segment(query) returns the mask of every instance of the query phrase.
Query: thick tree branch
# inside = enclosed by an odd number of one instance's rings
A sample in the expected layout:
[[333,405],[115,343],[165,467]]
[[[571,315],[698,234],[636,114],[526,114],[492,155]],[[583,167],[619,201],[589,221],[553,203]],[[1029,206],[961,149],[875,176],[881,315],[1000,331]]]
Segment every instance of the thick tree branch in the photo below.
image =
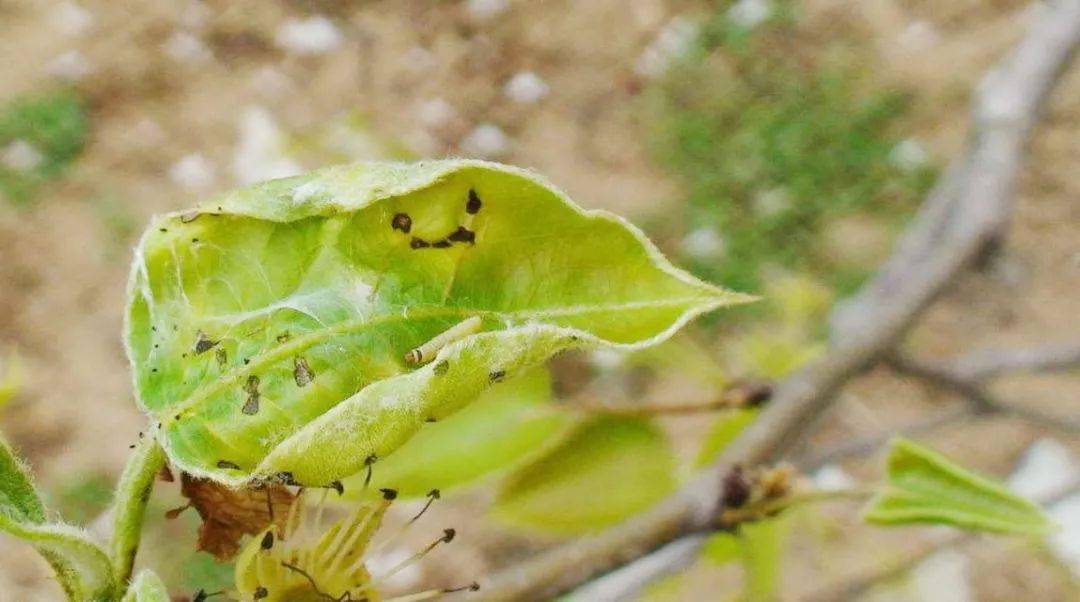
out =
[[[573,588],[600,574],[639,558],[677,538],[709,529],[719,509],[720,479],[735,463],[753,465],[774,461],[790,450],[807,428],[832,402],[836,391],[852,377],[881,358],[908,329],[917,317],[1008,225],[1013,194],[1028,139],[1048,93],[1080,42],[1080,0],[1060,0],[1050,4],[1012,53],[982,81],[974,102],[974,128],[963,157],[955,162],[930,195],[900,241],[895,252],[869,284],[834,313],[830,345],[824,356],[780,383],[765,411],[709,470],[649,512],[602,533],[553,550],[487,579],[477,596],[494,600],[542,600]],[[625,599],[633,590],[617,592],[616,598]]]

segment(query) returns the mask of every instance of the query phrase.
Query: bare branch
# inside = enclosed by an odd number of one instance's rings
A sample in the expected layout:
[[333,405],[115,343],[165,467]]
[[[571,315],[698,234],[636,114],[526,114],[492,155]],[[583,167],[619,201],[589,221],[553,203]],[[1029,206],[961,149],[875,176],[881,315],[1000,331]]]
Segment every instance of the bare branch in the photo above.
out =
[[887,352],[920,314],[982,250],[1001,234],[1010,217],[1013,194],[1028,138],[1048,94],[1080,42],[1080,0],[1059,0],[1051,3],[1013,52],[983,80],[974,102],[974,129],[963,157],[955,162],[930,195],[900,241],[896,251],[871,282],[833,315],[830,345],[824,356],[780,383],[764,412],[709,470],[650,511],[602,533],[547,552],[486,580],[479,595],[489,600],[542,599],[562,593],[602,573],[632,561],[680,537],[708,529],[718,510],[721,476],[735,463],[754,465],[774,461],[792,448],[807,428],[833,401],[834,393],[850,379]]
[[964,396],[971,404],[974,411],[981,414],[1000,413],[1014,415],[1044,427],[1072,434],[1080,434],[1080,422],[1061,416],[1050,415],[1038,410],[1003,401],[994,396],[981,382],[966,378],[960,374],[954,373],[949,367],[932,365],[898,355],[887,357],[887,363],[902,374],[924,379],[944,388],[951,389]]
[[968,380],[982,380],[1009,373],[1032,373],[1065,370],[1080,367],[1080,343],[1067,343],[1027,349],[1004,349],[979,351],[952,361],[948,367],[949,372]]

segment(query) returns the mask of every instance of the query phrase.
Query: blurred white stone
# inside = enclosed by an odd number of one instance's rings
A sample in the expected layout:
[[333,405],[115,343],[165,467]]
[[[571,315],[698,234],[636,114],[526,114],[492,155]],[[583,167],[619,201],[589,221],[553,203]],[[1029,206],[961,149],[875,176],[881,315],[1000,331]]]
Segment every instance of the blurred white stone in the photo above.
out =
[[38,167],[45,158],[42,154],[33,144],[21,139],[16,139],[4,147],[0,152],[0,164],[12,170],[16,171],[25,172],[30,171]]
[[497,157],[506,153],[509,147],[509,140],[505,133],[496,125],[488,123],[479,125],[462,140],[461,149],[467,154],[482,157]]
[[92,13],[78,4],[71,2],[61,2],[50,10],[48,18],[54,30],[62,35],[74,37],[84,34],[92,28],[94,20]]
[[637,74],[643,77],[657,77],[667,70],[675,59],[685,55],[692,46],[698,32],[698,25],[683,16],[677,16],[670,20],[658,33],[656,37],[637,59],[634,69]]
[[549,93],[550,89],[546,82],[535,73],[530,71],[516,73],[504,86],[504,94],[515,102],[523,104],[533,104],[539,101]]
[[486,20],[494,17],[506,11],[509,7],[509,0],[467,0],[466,6],[466,10],[469,16],[474,19],[480,21]]
[[740,0],[729,8],[726,14],[727,18],[733,23],[747,29],[752,29],[764,22],[770,17],[773,11],[773,7],[770,0]]
[[1050,536],[1049,541],[1051,549],[1063,562],[1067,564],[1074,576],[1080,576],[1080,494],[1076,494],[1050,507],[1049,512],[1051,518],[1059,526],[1059,530]]
[[1026,450],[1018,466],[1008,480],[1008,487],[1020,496],[1033,497],[1051,495],[1066,483],[1080,475],[1080,468],[1068,449],[1062,443],[1045,437],[1036,441]]
[[252,75],[249,81],[252,90],[261,95],[272,98],[277,97],[290,90],[293,86],[293,80],[276,68],[268,65],[259,68]]
[[933,24],[924,20],[918,20],[910,23],[900,34],[897,40],[900,46],[906,50],[916,52],[929,49],[940,43],[941,39],[941,35]]
[[857,481],[849,474],[837,465],[830,464],[822,467],[812,475],[812,480],[816,489],[824,491],[839,491],[853,488],[857,485]]
[[241,184],[249,184],[269,179],[295,175],[303,171],[301,165],[284,155],[284,145],[285,139],[269,111],[259,106],[248,106],[242,113],[239,126],[239,141],[235,152],[233,169],[236,180]]
[[439,128],[448,124],[458,117],[458,112],[447,101],[442,98],[434,98],[421,103],[418,108],[418,119],[425,126],[431,128]]
[[210,187],[215,179],[215,172],[214,167],[202,154],[195,153],[186,155],[173,164],[169,170],[169,177],[175,183],[189,190],[204,190]]
[[[365,567],[376,578],[387,573],[408,560],[414,554],[408,549],[400,546],[396,546],[374,555],[366,560]],[[380,584],[391,590],[405,590],[413,588],[420,584],[423,577],[423,573],[418,563],[415,562],[386,579],[379,579]]]
[[[1036,441],[1026,450],[1017,468],[1008,480],[1009,488],[1018,494],[1029,498],[1053,495],[1080,476],[1080,464],[1066,446],[1056,440],[1045,438]],[[1051,549],[1061,560],[1067,564],[1075,575],[1080,575],[1080,493],[1051,506],[1048,511],[1052,519],[1060,526],[1060,530],[1051,535],[1048,539]]]
[[276,43],[283,48],[296,54],[322,54],[333,50],[341,44],[342,36],[337,27],[327,17],[317,15],[304,19],[291,19],[283,23],[278,30],[276,36]]
[[765,217],[775,216],[791,208],[792,204],[792,199],[790,193],[784,188],[778,187],[758,192],[752,199],[753,208],[758,215]]
[[971,602],[975,600],[969,580],[969,561],[962,553],[952,550],[944,550],[933,554],[914,568],[911,576],[912,588],[915,593],[915,599],[924,602]]
[[45,72],[53,76],[70,81],[78,81],[92,72],[92,66],[78,50],[72,50],[61,54],[45,65]]
[[926,165],[929,161],[929,155],[922,144],[917,140],[909,138],[898,143],[890,152],[889,157],[889,161],[900,170],[907,172],[913,171]]
[[700,260],[714,260],[723,257],[726,251],[726,241],[711,227],[705,226],[696,229],[686,235],[680,243],[680,249],[686,254],[693,258]]
[[212,58],[212,53],[197,36],[185,31],[175,31],[162,45],[163,50],[172,58],[180,62],[204,62]]

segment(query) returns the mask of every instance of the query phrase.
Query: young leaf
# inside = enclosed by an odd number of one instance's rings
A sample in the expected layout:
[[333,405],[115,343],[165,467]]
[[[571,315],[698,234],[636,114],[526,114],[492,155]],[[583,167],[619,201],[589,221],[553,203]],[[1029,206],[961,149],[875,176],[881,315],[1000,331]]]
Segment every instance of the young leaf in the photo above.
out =
[[143,570],[138,574],[125,594],[123,598],[123,602],[170,602],[171,599],[164,584],[158,576],[153,572],[149,570]]
[[788,520],[782,517],[744,524],[739,527],[738,537],[740,541],[744,572],[744,596],[746,600],[765,602],[779,599],[783,551],[788,529]]
[[[750,298],[705,284],[671,265],[637,229],[611,214],[578,209],[566,196],[530,172],[479,161],[436,161],[411,164],[375,163],[323,169],[307,175],[273,181],[211,199],[193,211],[168,214],[155,220],[139,243],[131,274],[125,339],[140,404],[160,425],[155,431],[171,460],[182,470],[235,485],[284,473],[304,484],[323,485],[361,471],[369,457],[386,457],[431,418],[442,419],[474,400],[488,386],[569,347],[604,346],[636,349],[664,340],[692,317],[720,306],[746,301]],[[474,326],[440,350],[424,344],[463,322]],[[420,363],[433,360],[419,368],[404,359],[414,347],[426,351]]]
[[84,531],[67,525],[45,523],[44,508],[33,486],[29,475],[7,444],[0,438],[0,530],[25,540],[32,544],[54,569],[61,585],[71,600],[97,599],[111,596],[116,588],[109,557],[90,538]]
[[510,477],[492,510],[496,516],[510,524],[547,532],[573,534],[601,529],[645,510],[673,491],[676,485],[676,462],[664,433],[649,421],[638,418],[605,418],[594,419],[583,425],[551,452]]
[[[550,404],[550,376],[544,368],[535,368],[511,381],[494,385],[470,405],[442,421],[426,425],[401,447],[373,466],[373,478],[366,490],[377,493],[381,488],[393,488],[403,497],[425,495],[433,489],[447,490],[467,484],[486,476],[510,470],[547,449],[571,431],[575,421],[571,415]],[[345,481],[345,492],[362,491],[366,475],[361,473]]]
[[887,482],[883,491],[872,500],[864,514],[867,521],[880,524],[934,523],[951,525],[965,529],[1015,534],[1044,535],[1053,530],[1053,524],[1040,507],[1014,494],[1001,485],[953,464],[943,456],[908,440],[898,438],[893,441],[887,463]]

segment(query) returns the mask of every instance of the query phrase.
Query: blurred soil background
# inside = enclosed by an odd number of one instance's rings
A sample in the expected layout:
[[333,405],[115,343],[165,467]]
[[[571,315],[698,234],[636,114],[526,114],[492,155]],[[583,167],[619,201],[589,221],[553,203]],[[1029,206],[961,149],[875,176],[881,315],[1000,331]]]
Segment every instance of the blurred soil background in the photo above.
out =
[[[1028,0],[748,0],[725,2],[643,0],[515,1],[146,0],[62,2],[0,0],[0,367],[22,375],[0,414],[0,430],[26,456],[50,502],[67,520],[90,526],[108,506],[111,486],[145,422],[134,403],[120,336],[129,252],[151,214],[186,207],[214,192],[327,164],[366,159],[477,156],[535,168],[587,207],[613,209],[644,227],[678,263],[713,281],[768,297],[765,302],[703,322],[675,345],[705,359],[698,379],[653,358],[571,357],[555,376],[563,389],[594,383],[610,402],[686,399],[710,390],[709,365],[720,366],[725,378],[782,376],[818,351],[829,305],[854,290],[888,253],[894,236],[964,139],[970,93],[988,67],[1008,50],[1040,7]],[[923,358],[945,358],[975,349],[1076,341],[1080,332],[1080,69],[1073,68],[1055,95],[1033,145],[1004,254],[964,280],[930,311],[907,345]],[[983,537],[869,595],[872,600],[1077,600],[1077,540],[1054,547]],[[792,601],[911,542],[913,533],[858,527],[855,507],[840,504],[792,517],[782,597]],[[491,495],[474,491],[440,503],[426,521],[458,527],[462,538],[393,585],[408,590],[422,583],[461,584],[552,543],[477,515]],[[1062,480],[1080,459],[1078,439],[1007,418],[985,418],[941,429],[922,438],[966,465],[1004,477],[1035,447],[1057,459],[1041,478]],[[809,450],[896,427],[961,401],[879,368],[855,381],[811,441]],[[161,570],[178,596],[227,582],[230,570],[193,551],[193,517],[166,523],[162,511],[180,504],[174,486],[161,485],[140,561]],[[59,600],[46,566],[22,543],[0,536],[0,601]],[[1019,403],[1074,417],[1080,410],[1080,373],[1002,379],[993,389]],[[738,587],[738,570],[702,562],[684,576],[657,585],[648,595],[657,599],[704,600]],[[680,457],[694,459],[713,418],[700,415],[663,420]],[[818,478],[869,479],[879,473],[880,457],[851,459]]]

